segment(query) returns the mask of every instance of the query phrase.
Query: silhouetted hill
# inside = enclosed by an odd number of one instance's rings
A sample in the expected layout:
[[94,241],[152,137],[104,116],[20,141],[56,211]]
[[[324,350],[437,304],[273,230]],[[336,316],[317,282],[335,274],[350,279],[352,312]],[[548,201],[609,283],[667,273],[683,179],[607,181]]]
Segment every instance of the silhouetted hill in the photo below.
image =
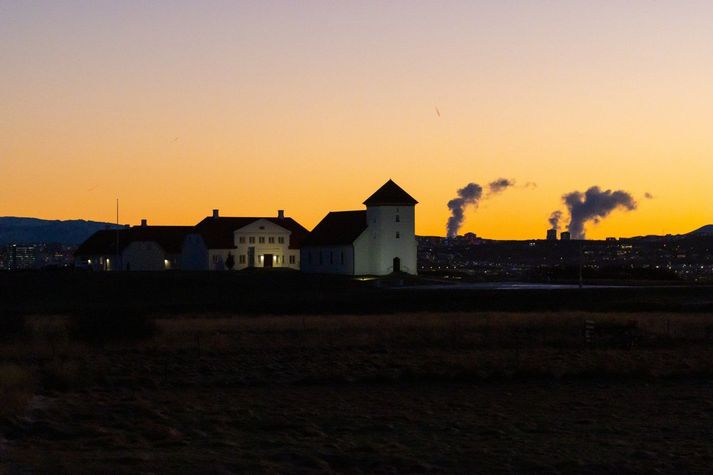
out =
[[0,217],[0,245],[15,243],[29,244],[42,243],[56,243],[70,245],[78,245],[98,230],[117,226],[109,223],[80,220],[69,220],[65,221],[18,217]]
[[707,225],[700,228],[688,234],[697,235],[713,235],[713,224],[711,225]]

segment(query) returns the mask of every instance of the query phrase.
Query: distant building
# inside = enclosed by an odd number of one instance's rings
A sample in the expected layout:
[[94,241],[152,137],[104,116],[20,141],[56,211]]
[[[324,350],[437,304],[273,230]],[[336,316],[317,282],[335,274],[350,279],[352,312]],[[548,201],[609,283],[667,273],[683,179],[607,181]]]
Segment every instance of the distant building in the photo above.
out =
[[181,265],[182,244],[186,236],[194,229],[190,226],[150,226],[143,219],[141,226],[113,230],[109,229],[98,231],[83,243],[79,247],[75,253],[75,265],[98,271],[130,270],[135,271],[155,271],[175,269],[180,269]]
[[232,262],[231,270],[239,270],[249,268],[289,268],[300,270],[300,243],[308,234],[307,229],[291,218],[284,216],[284,211],[279,210],[276,217],[219,217],[219,210],[214,210],[212,216],[206,218],[196,225],[186,237],[183,247],[182,256],[183,270],[228,270],[228,264]]
[[547,232],[546,239],[549,241],[556,241],[557,239],[557,229],[548,229]]
[[366,210],[356,211],[331,212],[310,232],[292,218],[286,217],[281,209],[274,217],[221,217],[218,209],[194,226],[149,226],[144,219],[138,227],[98,231],[78,247],[75,253],[75,266],[101,271],[154,271],[175,269],[188,270],[240,270],[250,268],[288,268],[316,273],[366,274],[381,275],[397,272],[416,274],[417,246],[415,235],[415,206],[418,202],[390,179],[365,201]]
[[357,275],[384,275],[395,272],[417,273],[417,245],[415,235],[415,206],[418,202],[394,182],[390,180],[363,202],[367,210],[329,212],[325,217],[304,240],[301,250],[301,270],[310,273],[327,273]]
[[143,219],[141,225],[123,229],[98,231],[80,246],[75,253],[75,266],[101,271],[154,271],[179,269],[186,270],[238,270],[250,267],[285,267],[299,269],[299,242],[308,234],[307,230],[291,218],[284,217],[284,213],[280,211],[277,217],[220,217],[217,209],[212,215],[194,226],[150,226]]
[[36,263],[36,247],[33,245],[16,245],[14,244],[9,246],[7,255],[9,265],[7,266],[11,270],[21,270],[34,268]]
[[561,233],[560,238],[563,241],[567,241],[571,240],[571,234],[572,233],[565,231]]

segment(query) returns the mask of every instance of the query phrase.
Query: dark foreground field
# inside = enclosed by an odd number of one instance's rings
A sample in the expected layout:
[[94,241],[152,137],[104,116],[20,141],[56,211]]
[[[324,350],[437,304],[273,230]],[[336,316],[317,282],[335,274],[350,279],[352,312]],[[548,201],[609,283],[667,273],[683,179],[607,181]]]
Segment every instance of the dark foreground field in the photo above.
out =
[[[236,316],[156,314],[148,319],[100,311],[89,316],[39,315],[14,319],[13,336],[0,343],[0,472],[100,473],[104,472],[275,473],[314,472],[381,473],[653,473],[710,472],[713,462],[713,323],[711,314],[659,313],[430,313],[348,316]],[[117,317],[128,323],[122,334],[112,327]],[[582,330],[593,325],[587,341]]]

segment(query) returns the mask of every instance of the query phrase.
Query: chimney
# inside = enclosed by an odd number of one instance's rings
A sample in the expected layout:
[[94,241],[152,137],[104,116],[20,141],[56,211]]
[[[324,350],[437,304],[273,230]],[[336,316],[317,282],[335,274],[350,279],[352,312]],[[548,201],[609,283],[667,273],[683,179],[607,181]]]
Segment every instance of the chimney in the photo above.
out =
[[142,227],[146,227],[147,225],[147,219],[141,219],[141,225]]
[[214,218],[218,218],[219,216],[219,209],[213,209],[212,216]]
[[278,219],[284,219],[285,215],[284,217],[284,210],[278,210]]

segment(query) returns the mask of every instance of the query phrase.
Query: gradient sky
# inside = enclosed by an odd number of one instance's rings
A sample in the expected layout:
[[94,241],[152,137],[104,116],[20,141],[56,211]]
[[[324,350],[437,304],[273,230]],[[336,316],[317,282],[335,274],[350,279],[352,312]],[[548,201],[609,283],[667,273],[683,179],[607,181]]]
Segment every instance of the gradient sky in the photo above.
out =
[[0,215],[114,220],[115,197],[121,198],[121,222],[136,224],[144,216],[152,224],[193,224],[218,207],[223,215],[271,215],[281,208],[311,229],[328,210],[360,209],[363,200],[390,177],[418,199],[416,233],[444,235],[448,200],[469,181],[483,184],[500,176],[538,184],[537,188],[516,187],[468,212],[463,229],[490,238],[542,238],[550,212],[561,207],[561,194],[593,186],[628,190],[640,203],[638,211],[617,213],[588,230],[588,238],[686,232],[713,221],[713,1],[553,1],[251,1],[0,1]]

